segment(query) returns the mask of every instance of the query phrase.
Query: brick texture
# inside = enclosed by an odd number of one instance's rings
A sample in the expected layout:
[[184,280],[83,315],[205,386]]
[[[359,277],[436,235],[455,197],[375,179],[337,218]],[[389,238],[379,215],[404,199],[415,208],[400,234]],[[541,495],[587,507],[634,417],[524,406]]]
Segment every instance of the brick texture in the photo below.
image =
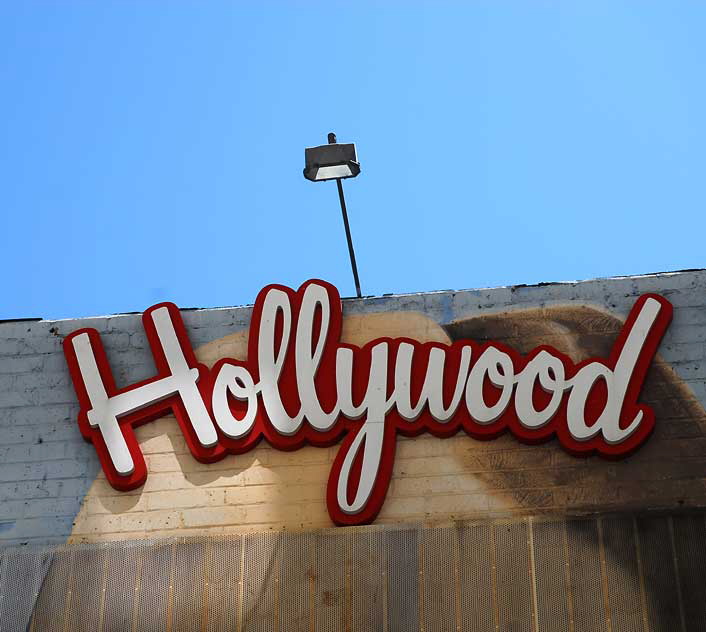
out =
[[[378,521],[441,523],[460,519],[549,513],[572,514],[629,509],[668,509],[706,506],[706,275],[706,271],[684,272],[536,286],[441,292],[344,301],[344,339],[357,344],[384,335],[441,341],[464,337],[496,339],[524,351],[542,342],[553,344],[576,358],[605,354],[636,297],[645,292],[659,292],[674,304],[674,319],[665,336],[642,397],[656,410],[656,432],[636,454],[623,461],[610,462],[594,457],[577,460],[552,443],[526,447],[507,435],[490,442],[478,442],[462,434],[446,440],[424,435],[413,439],[399,438],[392,483]],[[61,350],[62,337],[81,327],[95,327],[101,334],[118,386],[152,376],[154,367],[138,314],[76,320],[0,323],[0,545],[127,538],[268,529],[303,529],[331,526],[325,507],[325,483],[338,446],[324,449],[309,447],[288,454],[265,445],[209,466],[193,460],[174,420],[167,417],[137,429],[148,464],[149,477],[144,487],[127,493],[114,490],[104,479],[92,446],[82,440],[76,424],[77,404]],[[251,309],[243,307],[183,311],[183,316],[198,357],[208,365],[224,355],[244,358]]]

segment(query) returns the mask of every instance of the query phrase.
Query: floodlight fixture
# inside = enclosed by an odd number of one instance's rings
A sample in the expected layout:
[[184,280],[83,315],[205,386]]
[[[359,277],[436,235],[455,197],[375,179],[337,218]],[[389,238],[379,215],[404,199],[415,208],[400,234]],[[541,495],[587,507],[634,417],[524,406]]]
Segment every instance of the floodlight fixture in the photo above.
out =
[[305,160],[304,177],[311,181],[316,182],[336,180],[351,264],[356,290],[357,298],[362,296],[345,201],[341,179],[356,177],[360,172],[360,165],[357,160],[355,143],[337,144],[335,133],[331,132],[328,136],[328,144],[305,149]]
[[311,181],[323,181],[356,177],[360,172],[360,166],[357,160],[355,144],[351,143],[341,144],[336,143],[336,134],[329,133],[329,144],[305,149],[305,163],[304,176]]

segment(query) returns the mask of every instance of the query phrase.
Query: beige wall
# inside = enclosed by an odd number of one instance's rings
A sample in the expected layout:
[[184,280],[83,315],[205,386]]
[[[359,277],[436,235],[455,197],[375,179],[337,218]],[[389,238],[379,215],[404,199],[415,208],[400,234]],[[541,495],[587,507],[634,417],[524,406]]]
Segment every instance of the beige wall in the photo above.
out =
[[[391,485],[377,523],[406,522],[445,523],[450,521],[522,514],[577,513],[645,507],[703,506],[706,500],[705,418],[703,408],[669,366],[658,360],[650,374],[642,398],[656,410],[657,432],[632,458],[613,462],[594,457],[579,459],[565,453],[553,442],[540,446],[525,446],[508,436],[480,443],[462,433],[448,440],[425,435],[411,439],[399,437]],[[247,454],[229,456],[215,464],[200,464],[190,455],[174,418],[166,418],[136,429],[147,463],[149,476],[144,487],[127,493],[114,490],[100,473],[91,487],[76,518],[71,538],[75,541],[276,529],[308,529],[332,526],[325,505],[326,483],[338,445],[326,449],[309,447],[292,452],[280,452],[263,443]],[[447,328],[453,335],[477,339],[494,338],[523,351],[548,341],[578,360],[591,355],[606,356],[621,323],[618,319],[593,308],[571,306],[525,310],[463,319]],[[359,345],[381,336],[407,336],[423,341],[449,342],[448,333],[425,315],[409,312],[390,312],[347,317],[342,340]],[[244,359],[247,333],[242,331],[201,346],[196,355],[208,365],[225,356]]]
[[[286,528],[299,529],[331,526],[325,503],[326,483],[338,446],[327,448],[308,447],[292,452],[278,451],[263,443],[249,453],[229,456],[216,464],[202,464],[191,457],[174,417],[167,417],[136,429],[136,433],[147,461],[148,479],[143,488],[121,493],[110,486],[101,472],[87,494],[74,526],[71,540],[76,541],[103,539],[107,540],[162,535],[194,535],[207,533]],[[503,497],[488,496],[483,480],[468,470],[464,455],[470,439],[461,436],[445,440],[424,436],[414,439],[399,439],[393,479],[378,522],[419,521],[433,515],[445,520],[454,515],[483,515],[492,506],[504,507]],[[345,319],[342,340],[359,346],[378,337],[405,335],[423,341],[449,342],[449,338],[441,327],[422,314],[396,312],[352,316]],[[240,332],[205,345],[197,350],[197,358],[210,366],[221,357],[246,358],[247,332]]]

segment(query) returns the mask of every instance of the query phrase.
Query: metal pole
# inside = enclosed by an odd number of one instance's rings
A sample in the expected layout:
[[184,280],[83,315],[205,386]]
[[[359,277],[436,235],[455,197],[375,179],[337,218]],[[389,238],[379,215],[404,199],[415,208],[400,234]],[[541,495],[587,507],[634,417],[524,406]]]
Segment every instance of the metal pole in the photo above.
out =
[[341,179],[339,178],[336,180],[344,224],[350,258],[356,289],[357,297],[361,299],[361,291],[357,268],[355,256],[348,219],[346,206]]

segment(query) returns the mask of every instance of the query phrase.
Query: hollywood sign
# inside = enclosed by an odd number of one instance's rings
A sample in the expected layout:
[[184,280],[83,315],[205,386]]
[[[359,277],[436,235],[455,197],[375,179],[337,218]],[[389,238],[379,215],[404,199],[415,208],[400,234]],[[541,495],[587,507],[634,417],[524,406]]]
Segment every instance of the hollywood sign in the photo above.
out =
[[497,342],[457,341],[450,345],[418,342],[407,338],[379,338],[361,347],[340,343],[342,316],[340,297],[334,285],[312,279],[296,291],[280,285],[269,285],[258,294],[251,318],[247,362],[222,358],[210,370],[197,362],[178,309],[173,303],[160,303],[143,312],[143,323],[157,369],[155,377],[121,389],[117,388],[97,330],[81,329],[65,337],[64,350],[80,405],[78,423],[83,436],[94,445],[108,481],[119,490],[135,489],[145,482],[148,470],[133,428],[173,411],[193,456],[201,462],[214,462],[227,455],[247,452],[263,439],[279,450],[295,450],[306,444],[323,447],[342,441],[329,476],[326,495],[329,514],[337,525],[371,523],[383,504],[392,473],[397,433],[411,437],[426,431],[443,439],[462,430],[475,439],[492,439],[507,430],[523,442],[537,443],[555,436],[564,448],[574,454],[596,453],[613,458],[629,454],[645,441],[655,425],[652,409],[638,402],[643,381],[672,315],[672,304],[655,293],[638,297],[608,357],[587,360],[577,364],[551,346],[539,346],[524,356]]

